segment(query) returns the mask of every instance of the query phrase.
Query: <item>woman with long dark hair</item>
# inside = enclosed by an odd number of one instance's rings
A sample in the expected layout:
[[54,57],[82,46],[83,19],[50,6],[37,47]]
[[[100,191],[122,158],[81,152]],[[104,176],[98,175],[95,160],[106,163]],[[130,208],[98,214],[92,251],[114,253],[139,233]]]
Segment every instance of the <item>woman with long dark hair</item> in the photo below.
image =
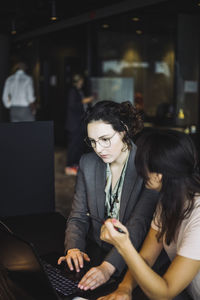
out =
[[[159,191],[159,202],[148,234],[139,253],[136,250],[129,238],[128,230],[118,220],[112,219],[108,220],[102,228],[101,235],[101,239],[114,245],[125,260],[129,268],[123,280],[116,291],[112,294],[99,299],[132,299],[132,294],[134,299],[134,289],[137,283],[149,299],[159,300],[180,299],[189,299],[200,300],[200,179],[196,149],[191,139],[188,135],[177,131],[167,130],[148,132],[144,134],[138,139],[136,156],[135,161],[137,171],[146,183],[146,187]],[[162,277],[155,273],[151,268],[163,247],[166,251],[171,261],[169,267]],[[127,234],[120,234],[114,229],[113,225],[120,227]]]
[[129,228],[131,239],[137,249],[140,247],[147,233],[157,202],[158,193],[144,187],[142,178],[137,174],[134,162],[136,150],[136,147],[133,141],[134,137],[143,127],[143,123],[140,115],[135,108],[130,102],[125,102],[119,103],[111,101],[103,101],[96,103],[86,114],[85,121],[87,128],[87,135],[86,142],[94,151],[83,155],[79,164],[75,195],[72,206],[72,210],[68,219],[65,240],[65,247],[66,255],[59,259],[59,263],[66,261],[70,269],[79,272],[83,266],[85,261],[90,261],[92,267],[85,275],[79,283],[79,287],[84,290],[93,289],[106,282],[112,275],[119,278],[125,267],[124,261],[115,248],[107,243],[103,243],[100,239],[100,234],[101,224],[91,216],[104,220],[110,217],[118,219],[125,224]]

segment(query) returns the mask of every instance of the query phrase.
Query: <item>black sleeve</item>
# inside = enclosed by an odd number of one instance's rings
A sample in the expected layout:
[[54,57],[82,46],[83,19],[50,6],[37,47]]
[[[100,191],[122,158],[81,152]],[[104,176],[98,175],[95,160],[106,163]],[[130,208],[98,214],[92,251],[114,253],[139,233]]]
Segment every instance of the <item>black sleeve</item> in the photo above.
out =
[[72,209],[68,219],[67,222],[67,226],[65,234],[65,250],[66,252],[70,249],[75,248],[81,249],[79,250],[83,251],[85,250],[86,242],[86,237],[89,227],[89,218],[86,214],[88,211],[87,198],[85,184],[83,168],[83,164],[84,158],[83,156],[80,161],[76,184],[75,193],[72,205]]

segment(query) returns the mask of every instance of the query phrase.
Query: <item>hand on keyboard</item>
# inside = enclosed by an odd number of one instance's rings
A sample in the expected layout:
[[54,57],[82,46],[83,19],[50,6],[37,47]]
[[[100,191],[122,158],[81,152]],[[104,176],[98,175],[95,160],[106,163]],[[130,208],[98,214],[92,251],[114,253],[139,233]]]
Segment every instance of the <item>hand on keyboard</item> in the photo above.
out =
[[109,280],[111,276],[114,272],[115,271],[115,267],[108,262],[104,261],[102,264],[96,267],[91,268],[83,277],[79,283],[78,286],[80,289],[85,291],[91,289],[89,290],[93,290],[95,289],[99,286],[105,283]]
[[61,264],[62,261],[66,261],[68,265],[70,270],[73,271],[75,268],[76,272],[80,272],[80,268],[81,270],[84,266],[84,262],[87,261],[89,262],[90,260],[89,256],[85,253],[81,251],[78,249],[69,249],[66,256],[63,256],[58,259],[58,264]]

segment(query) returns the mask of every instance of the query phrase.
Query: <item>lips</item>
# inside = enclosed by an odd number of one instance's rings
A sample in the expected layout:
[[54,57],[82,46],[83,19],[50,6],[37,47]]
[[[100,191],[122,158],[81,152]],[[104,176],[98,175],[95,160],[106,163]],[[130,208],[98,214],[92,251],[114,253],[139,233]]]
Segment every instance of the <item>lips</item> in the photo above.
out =
[[108,155],[100,155],[101,158],[104,159],[108,158]]

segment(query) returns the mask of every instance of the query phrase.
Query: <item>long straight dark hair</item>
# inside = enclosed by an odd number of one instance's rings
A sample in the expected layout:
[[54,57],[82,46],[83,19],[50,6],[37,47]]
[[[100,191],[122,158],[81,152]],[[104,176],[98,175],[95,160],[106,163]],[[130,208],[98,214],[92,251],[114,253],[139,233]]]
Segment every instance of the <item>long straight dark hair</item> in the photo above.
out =
[[159,217],[160,231],[158,235],[158,241],[165,235],[165,242],[169,245],[172,240],[175,240],[177,231],[183,219],[187,218],[190,214],[194,205],[194,197],[196,194],[200,194],[200,177],[198,165],[198,160],[196,148],[191,138],[184,133],[173,130],[166,130],[151,130],[143,133],[136,142],[137,150],[135,160],[137,172],[144,178],[145,182],[148,180],[148,172],[162,173],[162,185],[159,194],[159,202],[161,209]]

